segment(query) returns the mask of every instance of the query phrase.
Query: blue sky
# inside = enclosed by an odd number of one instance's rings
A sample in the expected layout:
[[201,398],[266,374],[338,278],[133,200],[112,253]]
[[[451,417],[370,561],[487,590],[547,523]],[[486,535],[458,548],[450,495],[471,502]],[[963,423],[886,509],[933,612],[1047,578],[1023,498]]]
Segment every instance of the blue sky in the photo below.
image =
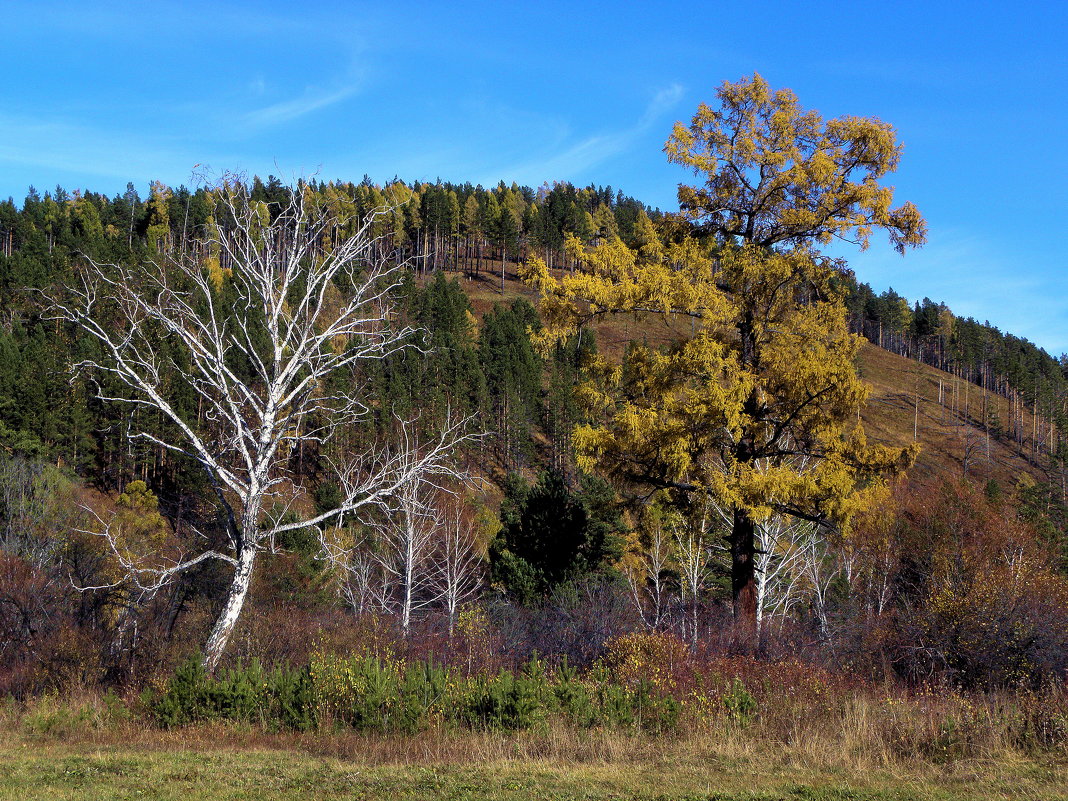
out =
[[902,168],[891,178],[899,200],[912,200],[928,218],[931,240],[924,249],[899,257],[878,237],[866,253],[842,250],[861,279],[881,291],[890,286],[913,300],[926,296],[1036,342],[1055,355],[1068,350],[1068,284],[1063,233],[1068,205],[1068,50],[1063,43],[1068,15],[1060,3],[842,3],[798,2],[652,4],[646,3],[332,3],[309,0],[303,3],[4,3],[6,80],[0,86],[0,195],[23,199],[28,185],[120,193],[131,180],[144,193],[150,180],[189,184],[195,165],[285,176],[318,171],[322,178],[392,178],[538,184],[555,180],[607,184],[664,209],[676,208],[675,187],[692,176],[665,161],[661,149],[675,119],[688,120],[699,102],[713,102],[716,85],[758,71],[775,87],[790,86],[804,105],[829,116],[875,115],[895,125],[906,148]]

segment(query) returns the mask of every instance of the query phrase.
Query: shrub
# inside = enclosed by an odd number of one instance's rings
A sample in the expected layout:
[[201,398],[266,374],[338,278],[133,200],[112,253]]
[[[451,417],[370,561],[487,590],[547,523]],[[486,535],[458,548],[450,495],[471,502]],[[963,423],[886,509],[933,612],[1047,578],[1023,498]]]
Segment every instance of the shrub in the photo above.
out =
[[190,659],[180,665],[159,697],[149,699],[146,704],[160,726],[169,727],[216,720],[258,723],[267,727],[308,730],[327,724],[385,733],[410,733],[436,725],[456,725],[479,729],[516,731],[533,728],[556,720],[573,727],[631,727],[650,732],[668,731],[677,727],[682,705],[659,685],[642,678],[629,685],[619,684],[602,666],[583,677],[565,661],[553,672],[541,659],[533,658],[519,670],[466,678],[428,659],[405,663],[364,654],[345,656],[317,654],[307,667],[266,670],[256,661],[209,676],[198,660]]
[[190,658],[178,667],[161,696],[149,703],[152,712],[159,724],[168,728],[201,721],[224,720],[239,722],[259,722],[265,725],[305,730],[316,726],[316,705],[309,669],[276,668],[268,673],[258,661],[228,669],[218,677],[209,677],[198,658]]
[[739,726],[748,727],[758,713],[758,705],[756,700],[739,679],[735,678],[732,682],[729,690],[724,694],[723,703],[730,721]]
[[674,634],[667,632],[638,632],[611,638],[605,642],[602,663],[610,679],[630,688],[645,680],[659,691],[672,691],[679,687],[679,673],[693,668],[691,655],[686,644]]
[[92,697],[85,701],[72,703],[69,698],[61,699],[52,695],[44,695],[32,701],[21,717],[22,729],[32,736],[63,739],[87,731],[114,730],[131,720],[131,712],[119,697],[109,690],[104,696]]
[[470,726],[495,730],[506,730],[529,729],[546,718],[546,701],[545,688],[541,686],[536,678],[533,679],[502,670],[498,675],[490,679],[476,679],[470,699],[463,709],[462,720]]
[[910,680],[940,680],[963,688],[1034,687],[1063,676],[1068,668],[1068,582],[1053,569],[1051,557],[1029,527],[1006,505],[993,504],[973,488],[965,485],[943,488],[937,503],[916,504],[907,511],[915,538],[897,631],[896,666]]

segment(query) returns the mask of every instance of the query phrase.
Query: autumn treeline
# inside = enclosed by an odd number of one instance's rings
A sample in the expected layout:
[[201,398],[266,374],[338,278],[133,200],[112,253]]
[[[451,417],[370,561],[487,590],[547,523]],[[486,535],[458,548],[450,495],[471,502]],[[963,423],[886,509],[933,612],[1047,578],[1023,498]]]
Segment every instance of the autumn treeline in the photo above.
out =
[[[663,215],[611,187],[590,186],[580,189],[567,182],[533,188],[501,182],[495,187],[468,184],[406,182],[396,179],[383,186],[365,178],[361,183],[309,181],[302,184],[342,212],[360,218],[372,212],[380,212],[374,231],[398,258],[412,260],[419,270],[452,269],[499,272],[501,261],[514,261],[535,250],[551,262],[562,262],[565,236],[570,233],[585,242],[615,236],[638,245],[656,235],[652,223]],[[153,181],[148,198],[142,198],[131,183],[126,192],[113,198],[87,191],[69,192],[60,187],[42,195],[31,186],[20,210],[12,199],[0,203],[0,253],[9,258],[21,253],[38,260],[42,250],[64,262],[75,251],[113,261],[147,247],[157,250],[187,244],[212,215],[211,194],[202,189],[172,188]],[[266,180],[252,178],[251,199],[271,203],[283,199],[288,189],[273,175]]]
[[[598,347],[590,332],[561,341],[547,357],[530,344],[541,322],[532,304],[507,297],[477,316],[465,286],[495,295],[501,270],[534,251],[553,268],[570,268],[562,249],[568,233],[587,244],[617,236],[637,247],[681,224],[609,189],[481,187],[394,182],[384,187],[361,184],[308,184],[305,188],[346,218],[385,208],[374,220],[379,248],[410,265],[398,290],[398,313],[417,345],[367,367],[361,378],[373,386],[378,412],[369,425],[342,430],[329,447],[343,450],[389,433],[396,414],[432,431],[449,411],[472,416],[488,435],[459,455],[469,472],[486,482],[460,508],[438,498],[434,528],[372,520],[342,528],[349,559],[342,571],[323,562],[316,533],[297,529],[278,546],[253,587],[254,599],[228,658],[300,663],[317,644],[356,648],[369,631],[398,650],[489,669],[542,653],[589,665],[610,637],[652,631],[725,653],[737,648],[730,618],[730,567],[720,534],[696,538],[665,510],[621,506],[606,482],[577,470],[569,437],[584,415],[576,392],[585,358]],[[22,694],[80,683],[140,685],[168,671],[200,642],[225,580],[207,566],[156,592],[125,583],[114,557],[93,534],[94,512],[110,515],[128,557],[153,548],[178,555],[189,543],[221,538],[209,487],[194,464],[132,434],[138,430],[165,430],[166,422],[96,397],[118,391],[71,372],[71,364],[97,355],[92,341],[44,314],[38,291],[77,281],[86,259],[114,264],[189,247],[198,228],[217,223],[208,193],[154,185],[145,201],[132,189],[112,199],[89,193],[30,193],[21,209],[0,203],[0,643],[0,689]],[[807,524],[761,528],[759,612],[762,655],[801,654],[831,667],[876,677],[977,686],[1037,686],[1061,676],[1068,663],[1064,509],[1052,487],[1023,480],[1016,486],[901,486],[848,535]],[[941,367],[969,358],[969,324],[926,302],[892,325],[874,295],[862,318],[938,350]],[[297,515],[330,505],[339,488],[321,479],[321,466],[332,454],[301,444],[289,456],[307,491],[300,504],[268,513]],[[1022,345],[1016,362],[1006,337],[990,341],[989,376],[1025,375],[1039,350]],[[254,180],[252,196],[268,202],[287,190],[276,180]],[[192,398],[174,395],[201,427],[213,424]],[[473,285],[446,276],[446,269],[489,277]],[[1059,370],[1038,359],[1051,387],[1064,385]]]
[[[956,317],[946,305],[927,298],[911,304],[891,288],[877,295],[868,284],[852,282],[848,299],[851,329],[882,348],[950,373],[960,382],[944,390],[939,402],[990,436],[1014,442],[1022,454],[1038,466],[1062,469],[1068,454],[1068,382],[1065,357],[1056,358],[1029,341],[972,318]],[[1009,401],[1009,415],[1003,420],[995,408],[982,399],[986,391]],[[984,392],[974,392],[974,402],[966,402],[968,385]]]

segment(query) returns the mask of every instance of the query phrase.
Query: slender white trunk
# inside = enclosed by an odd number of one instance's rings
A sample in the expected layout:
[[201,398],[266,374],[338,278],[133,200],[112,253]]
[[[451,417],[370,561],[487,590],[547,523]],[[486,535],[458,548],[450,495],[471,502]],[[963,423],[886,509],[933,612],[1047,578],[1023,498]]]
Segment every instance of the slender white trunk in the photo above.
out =
[[684,619],[684,630],[686,638],[693,647],[697,646],[698,632],[698,604],[704,583],[706,558],[705,535],[706,520],[703,516],[697,529],[691,529],[687,531],[677,530],[675,535],[677,544],[684,599],[689,602]]
[[[767,571],[766,567],[762,568],[759,564],[756,573],[756,631],[758,642],[761,641],[763,621],[765,614],[765,608],[767,600]],[[762,559],[759,561],[767,561]]]
[[419,533],[416,529],[416,522],[410,516],[405,522],[407,534],[404,544],[405,549],[403,558],[401,622],[403,632],[406,637],[410,627],[413,604],[413,595],[415,579],[416,543]]
[[217,618],[205,647],[203,661],[204,667],[210,671],[214,671],[224,651],[242,610],[249,589],[258,550],[254,537],[259,523],[259,503],[254,503],[247,506],[241,520],[241,532],[235,532],[234,540],[237,544],[237,563],[223,610]]
[[247,547],[239,558],[224,608],[217,619],[205,647],[203,663],[205,668],[212,672],[217,666],[238,619],[250,586],[256,554],[255,548]]

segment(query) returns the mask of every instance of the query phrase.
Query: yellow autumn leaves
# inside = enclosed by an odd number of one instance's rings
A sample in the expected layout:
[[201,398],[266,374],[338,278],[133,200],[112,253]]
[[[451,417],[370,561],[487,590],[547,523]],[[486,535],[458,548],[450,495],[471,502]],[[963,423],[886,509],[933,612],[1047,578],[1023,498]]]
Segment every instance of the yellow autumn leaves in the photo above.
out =
[[644,258],[615,239],[589,251],[574,249],[583,270],[555,278],[541,260],[533,259],[526,267],[526,279],[541,289],[543,327],[537,343],[546,350],[578,328],[619,313],[693,320],[674,342],[659,348],[632,342],[621,361],[597,355],[589,366],[590,381],[579,391],[592,419],[573,433],[580,466],[603,471],[626,483],[709,494],[724,508],[747,509],[757,520],[780,509],[847,520],[861,505],[858,487],[911,458],[896,449],[871,447],[855,427],[856,411],[869,393],[853,366],[860,339],[849,333],[833,264],[802,248],[780,253],[756,247],[715,247],[690,239],[668,248],[662,258]]
[[[632,338],[622,358],[593,356],[581,395],[590,419],[573,433],[579,462],[586,470],[598,469],[645,497],[663,491],[679,511],[710,501],[734,521],[730,538],[736,615],[753,616],[753,525],[777,513],[846,526],[888,476],[910,465],[916,451],[868,444],[859,423],[859,409],[869,393],[854,368],[860,340],[849,333],[842,293],[844,267],[814,249],[839,238],[867,247],[873,229],[885,229],[898,252],[926,241],[926,225],[910,203],[892,209],[893,190],[879,181],[898,166],[902,150],[892,126],[874,118],[842,117],[825,122],[818,112],[803,109],[790,89],[772,90],[760,74],[718,87],[718,107],[701,104],[689,125],[677,123],[664,148],[670,161],[692,169],[702,183],[679,186],[680,215],[661,218],[659,242],[646,235],[638,252],[612,237],[590,251],[572,239],[568,255],[581,266],[575,274],[556,276],[539,259],[530,260],[524,278],[540,290],[543,326],[536,343],[546,350],[580,328],[622,314],[661,321],[642,329],[642,342]],[[647,343],[653,328],[661,333],[659,342]]]
[[828,244],[836,238],[852,240],[865,249],[875,228],[885,229],[898,252],[926,241],[926,225],[918,210],[910,202],[892,210],[893,189],[879,183],[879,179],[897,168],[903,150],[891,125],[876,118],[845,116],[825,122],[818,112],[803,110],[790,89],[771,90],[765,80],[758,74],[735,83],[725,82],[718,90],[719,108],[702,104],[688,126],[678,121],[665,147],[669,160],[704,176],[704,186],[679,186],[679,201],[685,213],[726,237],[770,247],[783,242]]

